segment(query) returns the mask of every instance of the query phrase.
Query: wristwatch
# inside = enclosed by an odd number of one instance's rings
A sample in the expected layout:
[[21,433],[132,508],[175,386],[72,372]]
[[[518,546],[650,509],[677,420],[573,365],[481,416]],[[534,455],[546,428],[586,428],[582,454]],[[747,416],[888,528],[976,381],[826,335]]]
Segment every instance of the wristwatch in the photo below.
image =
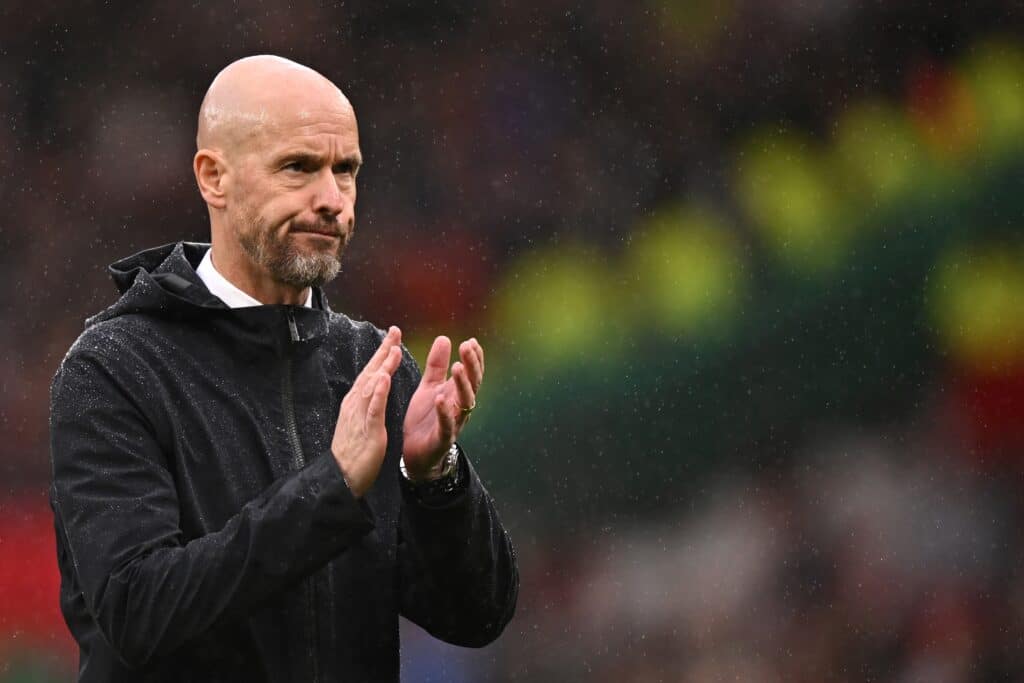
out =
[[404,458],[400,458],[400,469],[406,484],[408,485],[412,492],[422,499],[449,494],[457,490],[460,482],[458,461],[460,449],[457,443],[453,443],[445,457],[444,464],[439,477],[435,479],[415,480],[410,478],[405,465]]

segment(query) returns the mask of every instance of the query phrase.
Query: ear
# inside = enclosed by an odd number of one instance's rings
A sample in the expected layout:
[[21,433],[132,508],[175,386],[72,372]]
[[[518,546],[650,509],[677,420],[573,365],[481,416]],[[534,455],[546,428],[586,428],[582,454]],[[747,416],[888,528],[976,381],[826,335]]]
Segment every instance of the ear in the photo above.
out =
[[195,177],[202,197],[211,208],[222,209],[226,207],[226,198],[225,194],[226,186],[227,166],[222,155],[218,151],[209,149],[199,149],[194,157],[193,166]]

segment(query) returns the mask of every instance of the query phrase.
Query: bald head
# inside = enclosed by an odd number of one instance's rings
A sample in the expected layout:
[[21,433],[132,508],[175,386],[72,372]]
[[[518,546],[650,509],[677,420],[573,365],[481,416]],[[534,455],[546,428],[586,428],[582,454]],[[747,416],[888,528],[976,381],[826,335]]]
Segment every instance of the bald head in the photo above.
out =
[[238,60],[222,70],[209,87],[200,110],[193,168],[199,189],[209,209],[213,261],[217,269],[235,285],[263,303],[302,303],[308,287],[325,283],[338,273],[342,250],[354,231],[356,176],[362,162],[356,118],[349,102],[336,86],[315,70],[279,57],[264,55]]
[[223,69],[212,82],[201,105],[198,119],[197,148],[219,149],[229,154],[250,141],[272,133],[281,126],[312,115],[317,111],[336,109],[351,113],[352,108],[344,94],[327,78],[310,68],[287,59],[271,55],[258,55],[237,60]]

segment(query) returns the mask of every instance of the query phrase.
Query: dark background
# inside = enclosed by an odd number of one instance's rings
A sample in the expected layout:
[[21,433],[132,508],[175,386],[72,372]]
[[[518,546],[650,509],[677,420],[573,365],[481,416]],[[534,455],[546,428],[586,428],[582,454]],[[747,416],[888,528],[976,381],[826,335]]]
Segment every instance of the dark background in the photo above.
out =
[[499,642],[479,652],[450,648],[406,627],[403,654],[408,681],[1005,681],[1024,677],[1021,475],[1024,417],[1024,10],[1020,2],[857,2],[853,0],[337,3],[243,0],[221,3],[12,2],[0,6],[0,354],[0,682],[73,679],[76,655],[59,615],[52,521],[48,508],[48,383],[86,318],[117,297],[104,266],[141,249],[181,239],[208,241],[207,217],[190,171],[198,106],[213,75],[236,57],[270,52],[307,64],[337,82],[357,108],[363,155],[356,235],[339,278],[327,288],[334,308],[384,327],[398,323],[420,361],[433,335],[477,336],[487,349],[488,377],[465,442],[512,532],[523,572],[519,612]]

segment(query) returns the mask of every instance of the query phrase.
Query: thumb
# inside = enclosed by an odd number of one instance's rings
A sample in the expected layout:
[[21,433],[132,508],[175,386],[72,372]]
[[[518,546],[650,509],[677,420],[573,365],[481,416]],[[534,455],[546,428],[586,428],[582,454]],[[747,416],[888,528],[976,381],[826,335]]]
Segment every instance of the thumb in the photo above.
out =
[[421,382],[425,384],[437,384],[445,381],[447,373],[448,363],[450,358],[452,345],[450,340],[447,336],[441,335],[435,339],[428,354]]

